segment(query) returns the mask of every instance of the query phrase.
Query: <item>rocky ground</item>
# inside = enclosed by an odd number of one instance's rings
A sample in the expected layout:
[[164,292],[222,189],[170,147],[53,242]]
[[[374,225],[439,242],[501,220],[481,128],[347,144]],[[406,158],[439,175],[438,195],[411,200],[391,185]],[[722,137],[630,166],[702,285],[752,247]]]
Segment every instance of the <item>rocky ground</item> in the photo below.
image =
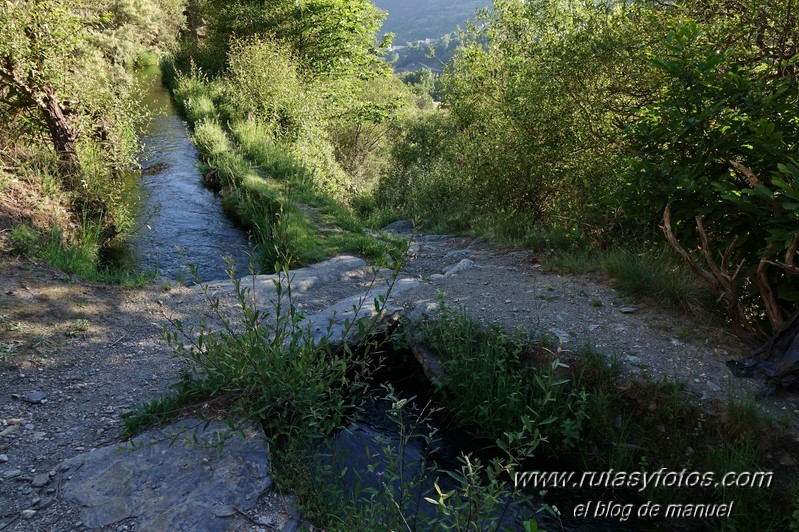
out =
[[[89,527],[78,506],[62,496],[71,474],[58,468],[66,460],[120,441],[121,418],[141,402],[166,393],[179,376],[182,365],[161,336],[166,316],[184,318],[202,312],[207,304],[201,287],[168,286],[162,279],[142,289],[127,290],[74,280],[47,267],[3,254],[0,265],[0,531],[79,530]],[[757,382],[733,378],[724,363],[747,353],[724,329],[692,316],[678,314],[624,298],[602,278],[543,273],[531,252],[509,250],[465,237],[416,236],[402,274],[404,285],[394,294],[394,304],[407,310],[430,310],[443,298],[451,303],[466,306],[476,319],[546,334],[565,351],[576,351],[590,341],[602,352],[619,359],[630,378],[670,379],[687,383],[689,395],[711,413],[731,397],[756,393]],[[309,315],[365,290],[370,283],[371,269],[355,258],[343,258],[327,266],[305,271],[296,279],[298,303]],[[231,530],[274,529],[292,521],[292,501],[271,491],[249,510],[230,515]],[[786,395],[761,399],[762,406],[790,425],[799,443],[799,397]],[[104,526],[106,530],[142,529],[134,516]],[[217,282],[212,291],[229,292],[229,286]],[[795,466],[793,456],[778,457],[788,466]]]

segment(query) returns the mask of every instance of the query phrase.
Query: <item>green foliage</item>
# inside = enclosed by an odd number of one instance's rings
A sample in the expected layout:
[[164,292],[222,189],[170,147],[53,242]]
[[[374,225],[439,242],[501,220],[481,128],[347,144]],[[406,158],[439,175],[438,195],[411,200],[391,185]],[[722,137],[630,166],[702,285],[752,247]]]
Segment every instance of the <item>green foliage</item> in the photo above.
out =
[[419,217],[426,225],[462,229],[467,226],[470,214],[462,179],[452,168],[457,166],[458,149],[452,144],[457,143],[457,132],[448,112],[423,112],[410,116],[401,122],[393,133],[392,162],[391,166],[380,180],[374,193],[376,203],[386,218],[397,218]]
[[[54,262],[63,262],[71,270],[83,271],[86,260],[97,264],[118,245],[134,227],[130,169],[135,166],[140,121],[146,114],[141,106],[135,76],[124,65],[134,65],[142,56],[164,53],[174,42],[182,22],[183,2],[176,0],[144,0],[137,2],[104,1],[91,3],[46,0],[39,2],[4,2],[0,8],[0,31],[5,36],[0,44],[0,127],[4,141],[0,155],[5,163],[6,154],[27,154],[32,160],[49,158],[46,137],[59,164],[51,173],[59,178],[52,181],[46,174],[52,169],[44,169],[43,192],[58,199],[69,209],[73,224],[80,227],[80,245],[67,244],[62,255],[60,245],[51,247]],[[82,244],[89,233],[92,244]],[[19,166],[26,167],[24,159]]]
[[173,93],[175,101],[180,112],[192,125],[204,120],[214,120],[217,116],[215,101],[220,91],[215,84],[211,83],[200,73],[195,68],[187,73],[177,72],[173,80]]
[[[745,275],[740,278],[743,303],[750,313],[758,313],[757,292],[753,283],[760,260],[782,261],[799,224],[799,126],[796,110],[799,106],[799,86],[789,64],[774,63],[773,58],[761,53],[753,54],[743,46],[733,46],[719,53],[719,38],[702,24],[690,20],[674,26],[667,36],[663,53],[652,57],[652,61],[665,75],[666,83],[658,99],[641,110],[630,133],[636,155],[627,174],[626,212],[642,227],[653,227],[669,203],[677,224],[675,232],[685,248],[694,249],[701,244],[693,223],[693,216],[701,216],[708,231],[708,246],[713,253],[720,252],[732,245],[734,252],[730,265],[745,261]],[[769,277],[786,312],[797,307],[799,296],[795,280],[776,268],[770,268]]]
[[[333,349],[328,341],[316,342],[293,301],[288,265],[276,267],[280,275],[274,282],[275,294],[273,299],[263,304],[256,302],[252,287],[242,286],[231,268],[231,279],[234,284],[238,315],[232,318],[221,310],[218,299],[209,299],[216,318],[222,326],[218,331],[202,326],[197,330],[184,327],[182,321],[171,321],[172,329],[165,331],[165,337],[178,356],[191,363],[190,375],[186,379],[192,383],[190,388],[213,401],[223,401],[230,406],[230,413],[238,419],[257,419],[263,424],[269,439],[275,443],[307,447],[346,423],[366,389],[366,381],[371,371],[367,357],[356,357],[350,348]],[[351,331],[361,327],[366,331],[370,326],[362,320],[355,320],[342,335],[341,340]],[[373,346],[367,342],[364,347],[368,353]],[[330,338],[331,342],[338,342],[340,338]]]
[[561,2],[545,0],[526,2],[510,0],[495,3],[494,10],[480,15],[479,22],[460,34],[461,42],[442,79],[443,105],[446,111],[412,118],[398,130],[393,162],[377,189],[378,203],[388,211],[413,212],[433,225],[451,230],[501,228],[495,232],[532,234],[536,226],[554,227],[564,233],[589,235],[594,240],[605,236],[614,206],[613,195],[619,184],[615,170],[620,164],[624,151],[621,124],[629,117],[629,104],[642,100],[652,90],[647,73],[652,69],[643,56],[644,43],[637,37],[657,26],[656,17],[636,3]]
[[[546,364],[542,370],[529,363],[539,355],[531,351],[532,343],[524,337],[510,338],[498,327],[486,329],[468,317],[464,309],[452,309],[442,303],[440,317],[424,327],[424,340],[427,345],[434,346],[443,359],[442,364],[446,377],[437,385],[447,409],[452,425],[482,439],[494,441],[523,427],[534,426],[554,449],[572,449],[580,439],[582,424],[586,416],[585,407],[588,396],[578,391],[570,391],[564,386],[569,380],[558,377],[557,373],[566,366],[556,359]],[[539,348],[546,359],[548,354],[544,347]]]
[[428,404],[420,408],[415,397],[401,399],[394,394],[392,388],[388,385],[385,400],[392,402],[387,411],[389,420],[395,425],[397,437],[374,440],[382,456],[379,464],[372,464],[367,467],[367,474],[380,478],[378,487],[356,488],[349,498],[349,504],[336,512],[336,522],[342,529],[373,530],[423,529],[428,530],[478,530],[499,529],[500,522],[511,504],[526,503],[531,497],[517,491],[511,480],[524,460],[530,457],[540,441],[539,433],[530,425],[512,434],[506,434],[500,446],[502,450],[501,456],[484,463],[478,458],[462,454],[457,458],[460,465],[457,469],[440,469],[426,452],[416,463],[408,463],[408,446],[413,442],[427,449],[434,447],[438,441],[437,430],[430,428],[436,408]]
[[100,230],[99,225],[85,222],[76,238],[67,240],[61,229],[54,227],[42,234],[24,223],[12,228],[11,233],[12,252],[36,260],[41,260],[57,269],[69,274],[73,274],[86,279],[131,287],[141,286],[151,279],[151,275],[142,273],[133,274],[128,264],[101,256],[100,239]]
[[449,105],[458,131],[456,153],[465,154],[456,166],[466,195],[466,204],[476,213],[503,212],[529,224],[572,225],[604,215],[606,197],[615,188],[613,172],[619,162],[620,131],[616,124],[625,119],[633,88],[640,90],[643,81],[638,74],[646,67],[638,49],[643,45],[638,37],[650,22],[647,12],[628,2],[573,2],[564,7],[561,2],[546,0],[527,2],[514,0],[497,2],[493,13],[484,15],[485,24],[469,29],[444,79],[445,102]]
[[29,256],[34,254],[39,250],[40,244],[40,235],[32,228],[24,223],[13,227],[10,234],[11,238],[11,246],[12,252],[18,255]]
[[100,49],[112,62],[126,66],[140,66],[158,64],[158,58],[174,50],[180,33],[184,28],[184,12],[186,8],[187,0],[96,0],[83,8],[83,16],[90,12],[95,18],[91,22],[90,40],[93,46]]
[[368,0],[345,1],[341,0],[281,0],[267,4],[250,0],[207,0],[199,4],[200,12],[209,22],[209,39],[217,42],[222,49],[226,48],[229,35],[245,36],[268,35],[290,49],[299,60],[303,69],[318,74],[346,75],[356,73],[367,75],[377,62],[377,48],[376,35],[382,20],[382,13]]
[[310,103],[305,91],[303,81],[297,68],[297,63],[290,49],[275,42],[258,37],[252,37],[247,40],[232,39],[228,56],[228,70],[226,76],[227,83],[225,91],[225,112],[233,122],[245,119],[257,122],[262,128],[263,133],[274,138],[282,138],[288,141],[296,140],[302,127],[310,121],[316,106]]
[[433,72],[430,68],[424,67],[419,70],[414,72],[407,72],[399,74],[398,77],[405,83],[411,87],[415,94],[419,96],[428,96],[433,100],[440,100],[443,94],[441,87],[440,79],[436,78]]
[[408,89],[394,77],[379,76],[361,80],[350,80],[340,81],[325,88],[327,95],[327,128],[336,160],[347,175],[346,188],[347,198],[357,197],[372,190],[388,162],[391,127],[409,106],[411,98]]

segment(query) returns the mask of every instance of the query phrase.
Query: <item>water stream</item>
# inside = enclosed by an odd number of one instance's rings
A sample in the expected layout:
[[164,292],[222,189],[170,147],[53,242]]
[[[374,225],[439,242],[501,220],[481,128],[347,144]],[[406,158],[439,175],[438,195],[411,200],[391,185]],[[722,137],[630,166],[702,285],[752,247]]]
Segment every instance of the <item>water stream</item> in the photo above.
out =
[[156,271],[163,277],[191,281],[188,264],[196,265],[201,280],[206,281],[227,278],[224,256],[232,257],[239,275],[248,273],[250,247],[246,232],[233,224],[223,211],[218,197],[202,185],[202,177],[197,168],[198,154],[188,137],[187,124],[176,112],[168,90],[162,85],[160,69],[154,68],[141,73],[147,86],[146,105],[153,115],[143,137],[144,148],[140,160],[142,167],[141,192],[142,201],[138,221],[139,230],[131,239],[132,250],[140,270],[149,272]]

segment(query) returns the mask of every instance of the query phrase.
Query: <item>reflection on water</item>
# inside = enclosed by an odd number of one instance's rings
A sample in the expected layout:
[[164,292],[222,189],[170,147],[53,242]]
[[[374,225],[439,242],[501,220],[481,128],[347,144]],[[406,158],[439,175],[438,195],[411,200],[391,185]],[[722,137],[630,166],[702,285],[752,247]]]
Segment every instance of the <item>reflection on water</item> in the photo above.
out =
[[142,166],[141,193],[142,198],[138,224],[141,228],[130,240],[141,271],[157,270],[161,275],[174,278],[187,276],[189,264],[195,264],[203,281],[227,278],[226,267],[223,257],[233,257],[238,274],[247,274],[249,261],[249,247],[246,232],[234,226],[224,213],[217,196],[201,184],[202,177],[197,169],[198,156],[195,148],[188,138],[187,125],[176,113],[167,90],[161,85],[159,69],[151,69],[144,73],[149,89],[145,101],[153,116],[143,135],[144,150],[140,158]]

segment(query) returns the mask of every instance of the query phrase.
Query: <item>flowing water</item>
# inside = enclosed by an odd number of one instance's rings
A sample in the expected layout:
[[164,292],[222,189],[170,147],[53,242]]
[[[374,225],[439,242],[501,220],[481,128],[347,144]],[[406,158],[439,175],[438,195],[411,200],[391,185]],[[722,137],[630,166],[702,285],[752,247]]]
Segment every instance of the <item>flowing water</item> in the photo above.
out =
[[248,273],[250,247],[246,231],[235,226],[225,214],[217,196],[202,185],[202,177],[197,167],[199,154],[189,139],[186,122],[178,116],[168,91],[161,83],[161,75],[159,69],[150,69],[143,73],[148,91],[145,104],[153,115],[143,137],[144,149],[140,158],[142,166],[141,193],[142,199],[138,225],[141,229],[131,238],[132,250],[141,271],[157,271],[159,275],[169,278],[191,281],[189,264],[196,266],[199,277],[204,281],[227,278],[226,265],[223,257],[232,257],[238,273]]

